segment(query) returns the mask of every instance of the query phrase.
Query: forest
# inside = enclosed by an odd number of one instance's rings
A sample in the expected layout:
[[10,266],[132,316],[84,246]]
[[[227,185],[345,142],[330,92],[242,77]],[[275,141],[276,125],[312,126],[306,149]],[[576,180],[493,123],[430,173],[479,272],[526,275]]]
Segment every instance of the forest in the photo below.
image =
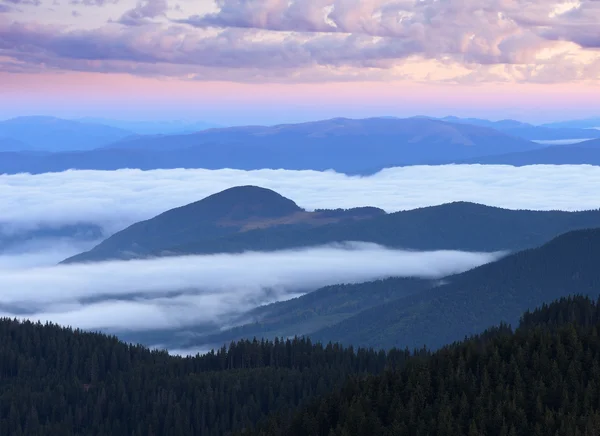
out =
[[506,323],[432,353],[425,349],[380,351],[314,343],[304,338],[269,341],[241,341],[203,355],[183,358],[121,342],[116,337],[27,321],[0,320],[0,434],[23,435],[320,435],[503,435],[597,435],[600,428],[600,302],[576,295],[525,313],[515,332]]

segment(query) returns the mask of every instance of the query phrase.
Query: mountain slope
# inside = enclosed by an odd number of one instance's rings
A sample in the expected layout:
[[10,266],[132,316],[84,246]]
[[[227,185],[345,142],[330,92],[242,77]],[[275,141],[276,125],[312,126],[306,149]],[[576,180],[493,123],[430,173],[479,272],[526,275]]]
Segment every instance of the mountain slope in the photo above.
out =
[[513,120],[507,120],[493,121],[475,118],[461,118],[449,116],[440,119],[444,121],[463,124],[469,124],[492,128],[509,135],[530,140],[556,140],[585,139],[600,138],[600,130],[582,128],[538,126]]
[[446,249],[473,251],[488,251],[515,250],[537,246],[564,232],[571,230],[592,227],[600,227],[600,210],[577,212],[511,210],[464,202],[455,202],[446,204],[392,213],[361,221],[332,224],[310,229],[280,228],[250,231],[199,243],[189,242],[183,245],[171,247],[167,250],[173,254],[202,254],[220,252],[238,252],[248,250],[268,250],[324,244],[332,242],[353,241],[371,242],[390,247],[425,250]]
[[258,307],[240,316],[238,320],[233,320],[232,324],[242,324],[232,329],[215,331],[207,331],[203,329],[194,329],[187,331],[181,342],[177,343],[178,338],[172,332],[164,337],[164,341],[172,343],[179,348],[206,348],[243,339],[289,337],[309,335],[327,326],[334,325],[364,310],[414,294],[439,285],[440,281],[416,278],[389,278],[366,283],[333,285],[322,288],[293,299]]
[[163,220],[150,232],[141,230],[147,228],[147,224],[137,224],[120,232],[90,251],[71,258],[66,262],[95,261],[123,257],[123,252],[130,252],[124,257],[133,257],[222,253],[223,252],[264,251],[320,245],[336,242],[357,241],[377,243],[386,247],[424,250],[447,249],[470,251],[487,251],[516,250],[537,246],[562,233],[572,230],[600,226],[600,210],[579,212],[510,210],[463,202],[456,202],[447,204],[387,214],[376,208],[360,208],[343,211],[298,212],[284,220],[267,220],[261,225],[254,223],[241,223],[236,227],[225,221],[210,231],[192,227],[187,224],[185,214],[191,213],[191,209],[181,208],[183,216],[181,223],[175,218],[169,221]]
[[429,357],[408,360],[404,368],[363,379],[353,377],[340,389],[312,402],[309,406],[300,408],[291,419],[274,415],[255,431],[248,431],[243,434],[264,436],[277,435],[295,436],[314,435],[380,435],[384,436],[407,435],[523,436],[536,435],[597,435],[600,431],[600,399],[598,381],[600,374],[600,343],[597,332],[600,328],[600,306],[588,300],[576,298],[554,303],[524,317],[524,324],[514,333],[502,326],[443,349]]
[[303,212],[294,202],[281,196],[273,191],[251,186],[243,186],[225,190],[194,203],[167,211],[151,219],[137,223],[113,235],[94,248],[94,252],[110,258],[131,257],[145,255],[166,245],[181,243],[191,238],[200,240],[236,232],[253,220],[259,221],[279,219]]
[[30,150],[33,148],[29,145],[22,141],[8,137],[0,137],[0,152],[16,152]]
[[268,127],[256,126],[211,129],[192,134],[180,135],[160,135],[126,138],[105,148],[79,153],[59,153],[38,156],[24,155],[16,157],[18,164],[0,159],[0,172],[33,172],[60,171],[73,168],[109,170],[128,167],[144,169],[163,168],[204,168],[208,169],[229,168],[248,170],[267,168],[300,170],[304,169],[323,170],[333,169],[339,172],[361,173],[370,168],[382,168],[391,164],[408,165],[423,163],[440,163],[489,155],[537,149],[540,145],[523,139],[510,136],[486,127],[472,126],[427,119],[398,119],[373,118],[361,120],[335,119],[316,122]]
[[359,208],[346,211],[329,211],[307,212],[299,207],[292,201],[271,190],[254,186],[239,186],[214,194],[194,203],[167,211],[151,219],[137,223],[113,235],[88,252],[66,259],[65,263],[164,255],[164,251],[173,246],[190,243],[201,244],[206,241],[229,235],[261,228],[265,229],[283,227],[299,228],[317,226],[340,221],[358,219],[366,219],[386,212],[375,208]]
[[55,325],[0,319],[0,419],[3,435],[73,436],[138,435],[151,436],[222,436],[254,425],[269,413],[289,414],[308,400],[336,389],[352,374],[380,373],[386,368],[401,367],[410,356],[401,351],[380,353],[370,350],[344,349],[336,345],[322,346],[303,339],[269,342],[239,342],[202,356],[183,358],[120,342],[114,337],[62,328]]
[[312,334],[312,340],[333,341],[349,344],[389,348],[394,346],[405,347],[421,346],[425,344],[429,347],[436,348],[482,330],[484,326],[497,324],[502,321],[515,325],[521,313],[551,300],[575,293],[598,295],[600,291],[600,270],[597,263],[600,258],[600,229],[574,231],[560,236],[538,248],[526,250],[506,257],[500,260],[445,279],[449,283],[387,304],[369,309],[336,325]]
[[573,120],[567,121],[555,122],[543,124],[543,126],[553,128],[573,128],[592,129],[600,127],[600,118],[590,118],[588,119]]
[[34,116],[30,117],[20,117],[0,122],[0,137],[6,137],[27,144],[33,149],[44,151],[90,150],[122,139],[132,135],[132,132],[114,127],[91,123],[87,123],[50,117]]
[[487,156],[456,162],[458,163],[498,165],[504,165],[521,166],[541,164],[552,165],[579,165],[583,164],[594,165],[600,165],[600,139],[592,139],[592,140],[580,142],[570,145],[558,145],[545,147],[537,150],[533,150],[515,153],[510,153],[493,156]]
[[142,135],[172,134],[191,133],[210,128],[215,128],[220,127],[214,124],[205,122],[179,121],[140,121],[118,120],[87,117],[77,120],[82,122],[100,124],[114,127]]

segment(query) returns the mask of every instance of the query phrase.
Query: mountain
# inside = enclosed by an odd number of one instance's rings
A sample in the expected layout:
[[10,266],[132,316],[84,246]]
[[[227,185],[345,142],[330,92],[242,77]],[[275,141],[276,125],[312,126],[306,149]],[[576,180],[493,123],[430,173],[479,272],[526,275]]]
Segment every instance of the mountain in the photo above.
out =
[[317,165],[324,169],[330,168],[346,155],[354,160],[360,155],[373,161],[381,152],[386,159],[392,158],[406,162],[424,162],[432,159],[445,159],[462,155],[483,155],[539,148],[536,144],[508,136],[486,127],[454,124],[436,120],[410,118],[404,119],[371,118],[365,119],[336,118],[322,121],[271,126],[247,126],[205,130],[192,135],[164,135],[152,137],[132,138],[118,142],[107,147],[114,149],[175,150],[202,146],[215,159],[221,159],[228,150],[249,150],[266,153],[275,153],[277,159],[283,159],[287,153],[306,161],[316,152],[322,163],[311,163],[305,168],[311,168]]
[[597,266],[597,261],[600,257],[600,229],[571,231],[554,239],[541,247],[525,250],[458,275],[444,278],[448,283],[364,311],[339,323],[311,334],[311,339],[318,341],[333,341],[356,346],[370,346],[378,348],[407,347],[419,347],[425,344],[429,347],[436,348],[482,330],[488,325],[496,325],[502,321],[516,326],[520,314],[541,304],[571,294],[589,294],[595,296],[600,294],[600,270]]
[[368,350],[345,349],[336,345],[322,346],[303,339],[268,341],[239,342],[201,356],[184,358],[121,342],[114,337],[64,328],[55,325],[0,319],[0,415],[3,435],[73,436],[77,435],[220,436],[254,426],[270,413],[290,415],[295,408],[316,397],[338,389],[350,375],[382,373],[386,368],[401,368],[410,356],[401,351],[385,353]]
[[222,126],[210,123],[199,121],[186,121],[182,120],[164,121],[159,120],[151,121],[141,121],[121,120],[87,117],[77,120],[81,122],[100,124],[126,130],[141,135],[173,134],[192,133],[211,128],[217,128]]
[[9,229],[4,229],[2,223],[0,223],[0,253],[16,249],[22,248],[24,244],[40,242],[46,240],[68,239],[83,242],[83,241],[94,242],[100,240],[103,235],[102,229],[98,225],[90,224],[64,225],[56,227],[40,227],[28,230],[22,230],[16,231]]
[[539,126],[534,125],[513,120],[507,120],[493,121],[475,118],[461,118],[450,116],[441,118],[441,120],[454,123],[475,125],[485,127],[492,128],[508,135],[530,140],[543,140],[547,141],[570,140],[586,140],[596,138],[600,138],[600,130],[596,130],[583,128],[569,127],[565,126],[561,127],[556,126],[552,127],[543,125]]
[[494,165],[504,165],[521,166],[541,164],[554,165],[579,165],[583,164],[594,165],[600,165],[600,139],[592,139],[594,140],[585,141],[570,145],[558,145],[546,147],[536,150],[498,155],[481,157],[458,162],[456,163],[472,163]]
[[[214,200],[221,198],[221,194],[214,194],[210,202],[206,199],[165,213],[153,219],[136,224],[114,235],[91,250],[68,259],[66,263],[137,257],[253,251],[266,251],[320,245],[337,242],[354,241],[370,242],[393,248],[424,250],[444,249],[470,251],[512,251],[537,246],[562,233],[572,230],[600,226],[600,210],[576,212],[511,210],[464,202],[457,202],[387,214],[378,208],[359,208],[347,210],[321,210],[310,213],[293,206],[286,210],[287,216],[265,217],[225,218],[210,210]],[[272,191],[247,187],[231,189],[248,189],[263,193],[268,192],[274,209],[282,197]],[[246,196],[240,206],[228,202],[223,213],[234,207],[247,207],[258,197]],[[286,204],[294,204],[291,200],[286,200]]]
[[144,435],[167,436],[204,435],[382,435],[419,434],[452,435],[597,435],[600,422],[598,378],[600,355],[600,305],[579,297],[564,299],[523,315],[520,327],[514,332],[504,324],[463,341],[447,346],[433,354],[425,349],[378,351],[317,344],[305,339],[236,342],[201,356],[183,358],[121,342],[118,338],[45,324],[0,318],[0,413],[4,435]]
[[256,429],[242,433],[248,436],[366,435],[462,435],[466,436],[597,435],[600,431],[600,397],[598,393],[598,378],[600,374],[600,343],[597,338],[600,327],[600,305],[579,297],[557,302],[524,316],[522,324],[514,333],[505,326],[489,329],[482,334],[445,348],[430,356],[408,359],[402,368],[363,378],[354,376],[342,387],[297,409],[293,417],[273,415]]
[[590,118],[586,119],[574,120],[567,121],[555,122],[543,124],[542,126],[552,128],[570,128],[591,129],[595,129],[600,127],[600,118]]
[[[82,122],[42,116],[32,116],[30,117],[19,117],[0,122],[0,138],[9,138],[14,141],[26,144],[32,149],[44,151],[90,150],[122,139],[132,135],[132,132],[125,130],[100,124]],[[6,150],[2,147],[2,151],[20,151],[18,150]]]
[[[245,339],[261,338],[270,339],[281,337],[308,336],[321,329],[338,323],[372,307],[378,306],[440,285],[443,281],[415,278],[399,278],[398,277],[357,284],[340,284],[324,287],[296,298],[258,307],[230,321],[236,327],[228,329],[216,328],[203,325],[182,332],[164,331],[152,331],[145,333],[153,341],[172,345],[177,348],[203,348],[218,347],[222,344]],[[139,341],[144,337],[137,332],[129,335]]]
[[0,152],[16,152],[30,150],[33,148],[31,146],[19,140],[11,138],[4,137],[0,137]]
[[256,126],[210,129],[192,134],[139,136],[123,139],[103,148],[84,152],[72,152],[38,155],[0,156],[0,173],[26,172],[37,173],[70,169],[91,169],[112,170],[122,168],[154,169],[159,168],[202,168],[211,169],[230,168],[248,170],[266,168],[300,170],[304,169],[321,170],[333,169],[344,173],[361,173],[368,169],[385,167],[391,164],[408,165],[423,163],[439,163],[482,156],[538,149],[541,145],[519,138],[509,136],[490,128],[425,119],[397,119],[375,118],[355,120],[342,118],[308,123],[281,125],[272,127]]
[[112,259],[123,259],[153,255],[164,255],[163,251],[175,246],[191,243],[201,244],[205,241],[222,237],[232,234],[246,232],[252,229],[265,229],[281,227],[303,228],[356,219],[366,219],[386,212],[375,208],[360,208],[347,211],[326,211],[308,212],[298,206],[292,201],[271,190],[254,186],[238,186],[212,195],[194,203],[167,211],[151,219],[137,223],[113,235],[88,252],[67,259],[64,263]]

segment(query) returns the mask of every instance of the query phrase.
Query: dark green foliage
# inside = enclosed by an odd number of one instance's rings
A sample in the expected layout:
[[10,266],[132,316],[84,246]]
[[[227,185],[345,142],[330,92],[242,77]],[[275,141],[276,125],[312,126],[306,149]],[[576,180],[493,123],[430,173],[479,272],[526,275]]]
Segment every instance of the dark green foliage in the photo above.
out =
[[414,294],[435,286],[436,282],[432,280],[413,278],[390,278],[359,284],[341,284],[328,286],[290,300],[259,307],[243,315],[243,319],[252,318],[257,321],[227,330],[208,334],[194,330],[195,335],[183,347],[227,343],[233,340],[258,337],[269,338],[308,335],[320,329],[340,322],[362,311],[381,304],[385,304],[403,297]]
[[337,324],[311,334],[312,340],[338,342],[358,346],[414,348],[425,345],[434,349],[503,322],[516,325],[521,314],[546,302],[577,293],[597,295],[600,288],[600,229],[575,231],[565,234],[538,248],[523,251],[458,275],[445,278],[448,284],[420,292],[364,311]]
[[351,378],[342,388],[300,409],[291,421],[274,416],[256,432],[246,434],[298,436],[366,435],[400,436],[405,435],[426,436],[482,435],[491,436],[597,436],[600,432],[600,305],[582,296],[563,300],[524,316],[522,326],[513,334],[505,325],[460,343],[445,347],[428,358],[410,359],[404,368],[363,379]]
[[140,346],[128,346],[113,337],[61,328],[51,324],[45,325],[1,319],[0,324],[0,435],[140,435],[221,435],[253,425],[270,412],[276,411],[288,417],[293,408],[318,395],[323,395],[340,386],[349,375],[379,373],[386,367],[401,366],[409,355],[408,351],[377,352],[370,350],[343,349],[336,345],[314,345],[307,339],[268,342],[246,341],[232,344],[208,355],[186,358],[169,356],[166,352],[151,351]]
[[200,242],[190,242],[180,245],[172,244],[169,250],[174,254],[203,254],[221,252],[241,252],[247,250],[274,250],[286,248],[312,246],[334,242],[359,241],[376,243],[387,247],[423,250],[449,249],[471,251],[495,251],[508,250],[513,251],[538,246],[563,233],[573,230],[600,227],[600,210],[577,212],[510,210],[464,202],[456,202],[442,205],[398,212],[360,221],[330,224],[314,228],[301,228],[285,226],[249,231]]
[[66,259],[64,263],[140,257],[254,251],[265,251],[312,246],[347,241],[358,241],[375,243],[392,248],[426,250],[444,249],[474,251],[520,250],[540,245],[562,233],[578,229],[600,227],[600,210],[578,212],[510,210],[464,202],[458,202],[388,214],[377,208],[368,207],[345,210],[320,210],[314,213],[304,212],[292,201],[268,189],[248,186],[232,188],[210,196],[200,201],[165,212],[152,219],[134,224],[110,237],[91,250]]
[[243,341],[204,356],[182,358],[122,343],[113,337],[61,328],[55,325],[0,319],[0,435],[225,435],[233,432],[262,435],[488,435],[492,436],[565,435],[597,436],[600,425],[600,304],[583,297],[573,297],[523,315],[521,326],[514,334],[506,324],[461,343],[451,344],[433,355],[425,350],[414,353],[392,350],[388,353],[362,349],[345,349],[335,345],[322,346],[303,339],[269,342]]
[[[289,229],[303,229],[335,222],[340,223],[357,220],[367,220],[374,217],[385,215],[385,211],[371,207],[329,210],[320,210],[314,213],[305,211],[292,201],[271,190],[254,186],[238,186],[222,191],[190,204],[169,210],[151,219],[136,223],[106,239],[91,250],[66,259],[62,263],[84,262],[117,259],[143,258],[149,256],[163,256],[177,254],[172,248],[185,244],[201,245],[234,234],[243,234],[254,228],[267,228],[271,230],[282,227]],[[255,249],[250,246],[246,249]]]

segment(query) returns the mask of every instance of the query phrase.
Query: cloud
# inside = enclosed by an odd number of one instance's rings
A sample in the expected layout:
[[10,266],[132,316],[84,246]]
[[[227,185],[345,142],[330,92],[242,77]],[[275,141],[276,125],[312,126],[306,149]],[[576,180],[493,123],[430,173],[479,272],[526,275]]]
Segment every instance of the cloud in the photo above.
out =
[[42,4],[41,0],[2,0],[5,2],[10,3],[16,5],[22,5],[39,6]]
[[75,238],[41,238],[28,241],[10,249],[0,252],[0,270],[4,270],[11,269],[16,270],[44,266],[50,266],[55,265],[66,258],[90,249],[101,241],[90,240],[86,241]]
[[119,0],[71,0],[70,3],[71,5],[88,6],[95,6],[100,7],[111,4],[115,4],[119,3]]
[[447,48],[449,53],[456,51],[463,54],[468,49],[492,54],[514,44],[516,40],[526,47],[528,42],[538,46],[542,40],[567,40],[579,43],[585,47],[598,47],[599,40],[596,25],[600,19],[600,6],[595,0],[550,2],[546,0],[449,0],[442,2],[435,0],[312,0],[216,0],[218,11],[201,15],[194,15],[183,21],[196,27],[250,28],[277,31],[360,34],[381,37],[406,38],[419,40],[430,47]]
[[0,175],[0,230],[11,233],[42,227],[58,227],[70,224],[98,224],[108,233],[117,231],[135,222],[150,218],[169,209],[194,202],[214,193],[238,185],[255,185],[275,190],[306,209],[369,206],[376,206],[390,212],[440,204],[455,201],[468,201],[511,209],[562,210],[597,209],[600,205],[600,167],[583,165],[538,165],[522,167],[487,165],[446,165],[442,166],[416,166],[387,169],[371,176],[350,176],[333,172],[273,170],[246,171],[225,169],[219,170],[187,169],[164,170],[68,171],[59,173]]
[[[507,81],[548,83],[598,80],[600,55],[591,49],[599,47],[596,23],[600,21],[598,2],[581,2],[578,7],[558,6],[544,0],[420,0],[414,1],[358,0],[218,0],[216,12],[179,18],[167,18],[168,0],[143,0],[130,10],[122,12],[120,18],[102,27],[85,29],[46,25],[29,21],[0,24],[0,46],[6,56],[12,59],[11,71],[83,71],[176,77],[195,80],[272,81],[301,82],[355,80],[432,80],[458,82]],[[82,0],[88,4],[104,4],[106,0]]]
[[0,270],[0,316],[16,316],[55,322],[87,329],[107,329],[111,331],[174,329],[206,324],[223,325],[229,319],[259,305],[284,299],[331,284],[360,282],[392,276],[412,276],[436,278],[467,270],[498,258],[500,253],[471,253],[450,251],[412,252],[385,249],[374,244],[348,243],[306,249],[272,252],[180,257],[135,261],[108,262],[78,265],[65,265],[12,270]]
[[165,15],[168,9],[168,4],[167,0],[143,0],[138,2],[136,6],[123,14],[118,21],[120,23],[129,26],[139,26],[151,23],[150,19]]

